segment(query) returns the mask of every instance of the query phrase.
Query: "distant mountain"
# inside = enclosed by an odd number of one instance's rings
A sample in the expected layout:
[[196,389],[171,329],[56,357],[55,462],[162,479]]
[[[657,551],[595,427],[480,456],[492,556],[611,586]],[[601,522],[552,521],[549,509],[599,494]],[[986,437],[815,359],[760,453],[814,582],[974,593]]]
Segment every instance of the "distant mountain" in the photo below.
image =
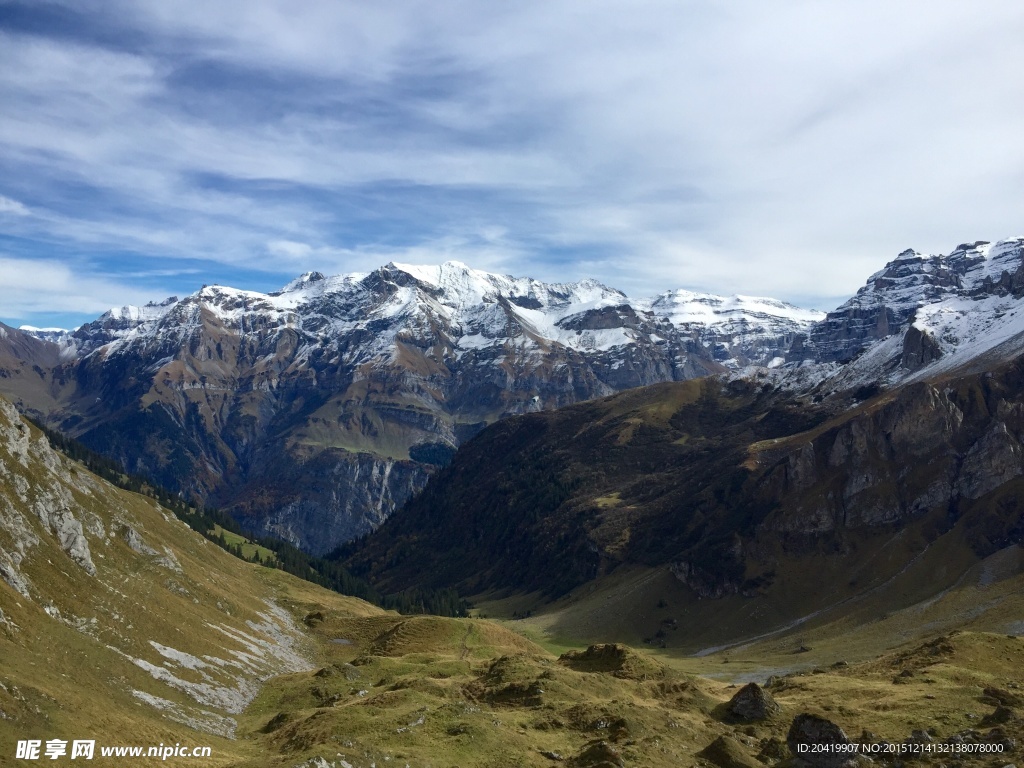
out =
[[[11,356],[0,384],[25,410],[164,485],[227,508],[255,531],[277,535],[320,553],[374,528],[424,484],[431,471],[448,462],[459,445],[486,425],[508,415],[558,407],[638,386],[781,362],[793,340],[822,315],[769,299],[721,297],[677,291],[639,302],[593,280],[563,285],[491,274],[452,262],[433,267],[390,264],[368,274],[331,277],[309,272],[271,295],[212,285],[184,298],[113,310],[66,336],[14,332],[0,342]],[[36,374],[20,350],[34,344],[49,355]]]

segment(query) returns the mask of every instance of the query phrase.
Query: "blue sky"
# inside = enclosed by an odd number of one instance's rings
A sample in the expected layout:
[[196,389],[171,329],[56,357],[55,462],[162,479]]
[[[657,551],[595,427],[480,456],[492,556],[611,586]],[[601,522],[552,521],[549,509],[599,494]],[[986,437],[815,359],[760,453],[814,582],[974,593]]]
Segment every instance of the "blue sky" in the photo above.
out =
[[959,242],[1024,234],[1024,7],[1018,2],[765,0],[731,2],[553,0],[512,2],[324,2],[105,0],[0,2],[0,321],[72,327],[112,306],[186,294],[209,282],[270,291],[310,268],[330,273],[368,270],[392,260],[426,264],[454,258],[483,269],[557,281],[596,277],[637,297],[674,287],[771,296],[829,310],[905,247],[946,253]]

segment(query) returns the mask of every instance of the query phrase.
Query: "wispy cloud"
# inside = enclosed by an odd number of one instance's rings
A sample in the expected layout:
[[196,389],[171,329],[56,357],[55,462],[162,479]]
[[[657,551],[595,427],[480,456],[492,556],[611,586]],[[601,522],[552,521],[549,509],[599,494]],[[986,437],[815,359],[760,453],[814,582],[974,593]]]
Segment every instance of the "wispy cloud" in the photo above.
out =
[[145,303],[152,297],[138,288],[111,278],[84,274],[59,261],[12,258],[0,255],[0,273],[3,277],[3,291],[0,297],[0,318],[11,319],[24,318],[25,323],[36,317],[68,317],[80,314],[96,315],[114,306]]
[[[634,293],[650,293],[669,285],[780,296],[821,305],[855,289],[869,273],[904,247],[945,251],[962,240],[1018,234],[1021,226],[1024,117],[1024,6],[1005,0],[977,4],[867,1],[780,4],[598,0],[484,4],[459,0],[389,4],[250,2],[86,0],[73,3],[0,3],[0,233],[17,240],[17,256],[79,264],[123,254],[126,275],[175,270],[173,260],[231,277],[231,269],[262,270],[282,282],[301,270],[365,270],[385,261],[457,259],[488,268],[566,280],[591,274]],[[0,274],[5,301],[12,285]]]
[[29,216],[29,209],[23,204],[16,200],[0,195],[0,215]]

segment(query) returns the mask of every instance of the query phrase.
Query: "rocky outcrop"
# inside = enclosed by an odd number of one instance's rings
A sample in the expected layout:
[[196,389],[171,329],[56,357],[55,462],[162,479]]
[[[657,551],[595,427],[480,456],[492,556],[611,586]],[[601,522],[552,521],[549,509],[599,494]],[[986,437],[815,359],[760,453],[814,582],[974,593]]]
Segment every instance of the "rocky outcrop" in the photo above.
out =
[[145,543],[141,535],[131,526],[127,524],[122,524],[118,533],[131,549],[137,553],[145,555],[158,555],[157,551]]
[[[63,459],[53,452],[45,438],[39,435],[33,440],[31,431],[11,404],[0,398],[0,479],[10,482],[22,509],[30,511],[63,552],[89,576],[96,576],[96,570],[82,524],[73,511],[73,500],[64,486],[56,480],[64,473]],[[40,543],[40,539],[26,514],[8,502],[0,513],[0,527],[11,542],[6,551],[0,551],[0,574],[16,591],[28,595],[30,582],[20,571],[20,566],[28,551]]]
[[727,704],[727,709],[732,716],[742,721],[749,722],[762,721],[777,715],[781,712],[781,708],[770,693],[752,681],[740,689]]
[[57,487],[51,492],[40,492],[32,504],[32,508],[40,520],[56,538],[62,550],[90,576],[96,576],[96,567],[92,560],[89,545],[84,533],[82,524],[73,514],[70,504],[70,498]]
[[901,367],[909,371],[916,371],[938,360],[942,355],[941,347],[930,331],[919,328],[915,325],[911,324],[904,334],[901,359]]

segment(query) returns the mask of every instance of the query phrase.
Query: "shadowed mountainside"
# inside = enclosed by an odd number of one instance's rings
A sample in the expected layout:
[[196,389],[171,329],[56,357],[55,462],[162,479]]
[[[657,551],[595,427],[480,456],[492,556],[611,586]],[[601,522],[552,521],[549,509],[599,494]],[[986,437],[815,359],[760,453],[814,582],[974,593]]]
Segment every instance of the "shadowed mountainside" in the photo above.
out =
[[771,608],[774,626],[886,586],[911,566],[935,565],[931,578],[912,586],[900,585],[902,605],[939,593],[978,560],[1024,539],[1024,511],[1018,500],[1024,488],[1024,359],[992,372],[912,384],[862,402],[831,399],[819,403],[747,381],[704,380],[652,386],[554,412],[511,418],[488,429],[464,447],[452,464],[433,478],[425,490],[369,538],[339,553],[353,570],[392,590],[410,583],[457,586],[464,595],[543,593],[547,601],[624,567],[667,567],[696,599],[745,596]]

